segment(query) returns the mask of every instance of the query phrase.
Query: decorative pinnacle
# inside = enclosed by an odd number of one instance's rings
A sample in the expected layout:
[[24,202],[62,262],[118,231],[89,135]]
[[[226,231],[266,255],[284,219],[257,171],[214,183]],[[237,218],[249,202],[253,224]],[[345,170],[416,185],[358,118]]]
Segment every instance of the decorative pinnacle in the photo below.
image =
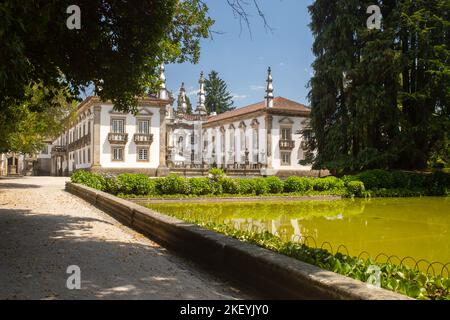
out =
[[205,114],[207,113],[205,105],[205,100],[206,100],[205,96],[205,92],[204,85],[205,81],[203,71],[202,71],[200,75],[199,84],[200,86],[198,96],[198,103],[197,107],[196,112],[200,114]]
[[161,82],[160,89],[166,89],[166,81],[165,72],[165,68],[164,64],[161,64],[160,67],[160,72],[159,79]]
[[178,113],[186,113],[187,109],[186,94],[184,83],[185,82],[182,82],[178,98]]
[[273,84],[273,79],[271,71],[271,69],[269,66],[268,71],[267,82],[266,95],[265,100],[266,98],[266,107],[271,108],[273,107],[273,100],[274,96],[273,91],[274,91]]

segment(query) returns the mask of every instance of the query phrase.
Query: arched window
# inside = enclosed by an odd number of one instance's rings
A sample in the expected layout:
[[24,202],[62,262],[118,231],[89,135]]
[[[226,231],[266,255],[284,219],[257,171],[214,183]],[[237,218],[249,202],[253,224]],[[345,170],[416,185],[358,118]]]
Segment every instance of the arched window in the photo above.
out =
[[253,161],[254,163],[258,163],[259,161],[259,123],[257,119],[253,119],[251,124],[252,128],[252,151]]

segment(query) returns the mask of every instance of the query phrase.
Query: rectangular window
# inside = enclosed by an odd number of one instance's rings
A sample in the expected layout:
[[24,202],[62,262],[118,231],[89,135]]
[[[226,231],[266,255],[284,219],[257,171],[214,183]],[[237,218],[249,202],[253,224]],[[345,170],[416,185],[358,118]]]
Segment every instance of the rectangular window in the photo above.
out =
[[284,166],[290,166],[291,164],[291,152],[281,152],[281,165]]
[[87,151],[83,150],[83,163],[86,163],[85,159],[86,161],[86,152]]
[[124,133],[124,119],[112,119],[112,127],[111,129],[113,133]]
[[292,140],[292,132],[291,128],[281,128],[281,139],[284,140]]
[[112,160],[115,161],[123,161],[124,149],[123,147],[113,147],[112,150]]
[[87,152],[87,158],[89,164],[91,160],[90,159],[90,149],[88,149]]
[[138,148],[137,153],[138,159],[136,160],[141,161],[148,161],[149,159],[149,149],[147,148]]
[[137,125],[138,123],[138,133],[141,134],[149,134],[149,120],[138,120]]

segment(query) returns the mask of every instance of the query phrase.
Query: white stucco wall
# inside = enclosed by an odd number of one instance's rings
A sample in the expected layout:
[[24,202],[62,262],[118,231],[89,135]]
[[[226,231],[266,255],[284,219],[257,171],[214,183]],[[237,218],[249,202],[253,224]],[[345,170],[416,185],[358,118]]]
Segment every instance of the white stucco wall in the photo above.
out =
[[[304,129],[304,125],[301,123],[307,118],[299,117],[273,116],[272,133],[272,152],[273,156],[272,161],[272,165],[274,169],[283,170],[311,170],[311,166],[304,166],[299,164],[299,156],[303,152],[300,145],[302,140],[301,136],[298,132],[303,129]],[[287,121],[288,119],[293,122],[292,125],[292,138],[295,142],[295,146],[291,153],[291,166],[281,165],[281,154],[279,147],[279,143],[281,136],[281,126],[280,121]]]
[[[249,154],[249,162],[254,164],[253,152],[257,152],[259,156],[258,163],[266,163],[267,159],[265,155],[266,153],[266,129],[265,116],[256,117],[250,116],[248,118],[237,121],[230,121],[223,125],[225,131],[224,135],[225,141],[225,163],[223,163],[222,146],[222,135],[220,129],[222,126],[216,126],[206,129],[207,139],[208,139],[207,158],[212,160],[212,150],[215,149],[217,165],[239,163],[244,163],[245,155],[245,150],[247,147]],[[253,150],[253,134],[252,121],[256,119],[259,122],[258,129],[259,141],[257,150]],[[234,126],[235,153],[230,155],[229,151],[231,150],[231,136],[230,132],[234,132],[230,125]],[[245,139],[244,146],[242,145],[241,140],[242,129],[239,127],[243,121],[245,125]],[[213,144],[213,136],[215,136],[215,140]],[[264,156],[261,155],[263,152]]]
[[[148,116],[150,120],[150,133],[153,134],[153,141],[149,149],[149,162],[143,162],[137,161],[137,147],[133,140],[134,133],[137,133],[137,118],[131,114],[127,114],[111,113],[113,108],[112,105],[102,105],[101,112],[100,146],[100,165],[105,168],[158,168],[159,164],[160,134],[160,111],[159,107],[146,106],[146,109],[150,111],[152,114]],[[124,161],[112,161],[111,149],[111,145],[108,140],[108,135],[111,131],[111,117],[125,118],[125,132],[128,133],[128,140],[124,147]]]

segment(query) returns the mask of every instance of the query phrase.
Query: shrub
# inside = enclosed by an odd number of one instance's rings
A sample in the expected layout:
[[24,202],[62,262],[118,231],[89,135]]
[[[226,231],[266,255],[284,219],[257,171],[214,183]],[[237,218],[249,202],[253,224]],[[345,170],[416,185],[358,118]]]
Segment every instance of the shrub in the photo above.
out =
[[212,182],[207,178],[190,178],[189,180],[188,178],[189,189],[189,193],[195,195],[205,195],[213,193],[213,189]]
[[402,188],[421,189],[428,189],[429,187],[429,175],[423,174],[408,174],[408,185],[403,186],[399,184],[398,183],[397,188]]
[[254,179],[241,179],[237,180],[239,187],[239,194],[254,194],[255,192],[255,183]]
[[304,192],[308,191],[312,189],[312,186],[311,179],[304,177],[291,176],[286,179],[284,183],[284,191],[287,192]]
[[265,179],[269,190],[268,192],[272,194],[275,194],[282,193],[284,188],[284,184],[282,180],[280,178],[273,176],[269,177],[268,177]]
[[266,179],[262,178],[255,178],[254,180],[253,178],[254,184],[254,191],[256,195],[260,195],[269,193],[269,187],[267,182]]
[[73,173],[71,177],[71,181],[75,183],[79,183],[87,186],[101,191],[105,191],[106,187],[105,185],[105,181],[104,177],[98,174],[92,173],[85,170],[78,170]]
[[429,178],[430,183],[429,192],[433,195],[445,195],[449,193],[450,189],[450,175],[441,171],[435,171]]
[[120,194],[120,184],[116,176],[115,175],[105,174],[103,176],[105,180],[105,189],[104,191],[114,195],[117,195],[119,192]]
[[209,170],[209,174],[212,180],[217,181],[225,176],[224,170],[223,170],[219,168],[212,168]]
[[375,189],[385,188],[389,189],[394,187],[394,180],[393,176],[390,172],[383,170],[378,169],[374,170],[371,170],[363,172],[357,175],[358,180],[363,182],[366,189],[370,190]]
[[143,174],[133,174],[125,173],[121,174],[117,177],[119,188],[119,193],[130,195],[151,195],[156,193],[156,183],[152,179],[147,176]]
[[347,189],[347,195],[357,197],[362,197],[365,191],[365,187],[362,181],[351,181],[349,182],[348,182],[346,187]]
[[319,191],[338,190],[344,188],[345,183],[341,179],[331,176],[330,177],[320,178],[312,180],[312,185],[314,190]]
[[157,183],[156,187],[158,192],[163,195],[187,194],[189,194],[189,185],[186,179],[179,176],[175,174],[171,174],[166,177],[158,180]]
[[222,188],[223,193],[228,194],[239,194],[239,183],[237,179],[234,179],[225,177],[225,178],[220,179],[220,184]]

